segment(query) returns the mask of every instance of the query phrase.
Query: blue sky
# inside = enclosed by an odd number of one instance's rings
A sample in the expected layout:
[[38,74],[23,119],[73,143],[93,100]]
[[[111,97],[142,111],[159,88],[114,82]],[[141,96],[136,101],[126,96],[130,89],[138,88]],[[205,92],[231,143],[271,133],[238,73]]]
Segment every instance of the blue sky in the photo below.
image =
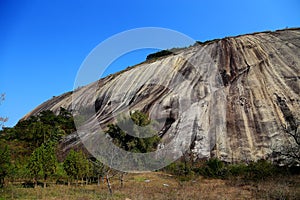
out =
[[[144,1],[140,0],[116,1],[85,1],[81,0],[65,1],[54,0],[50,1],[30,1],[0,0],[0,68],[1,72],[0,87],[0,93],[6,93],[6,100],[0,105],[0,116],[9,117],[9,121],[4,125],[13,126],[23,116],[41,103],[52,97],[63,93],[72,90],[77,71],[83,61],[93,48],[106,39],[120,32],[135,28],[146,27],[161,27],[175,30],[185,34],[196,40],[204,41],[206,40],[260,31],[282,29],[288,27],[300,27],[300,1],[278,0],[226,1],[174,0],[158,0]],[[146,55],[152,51],[149,50],[134,52],[118,60],[111,66],[106,74],[117,71],[144,60]]]

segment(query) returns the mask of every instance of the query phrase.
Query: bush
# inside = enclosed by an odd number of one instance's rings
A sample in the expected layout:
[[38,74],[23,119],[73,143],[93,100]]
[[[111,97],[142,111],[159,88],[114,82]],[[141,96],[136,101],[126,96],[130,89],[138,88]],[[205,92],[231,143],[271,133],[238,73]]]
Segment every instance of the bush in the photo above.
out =
[[256,162],[251,162],[247,167],[247,173],[246,178],[252,180],[264,180],[268,177],[273,176],[276,174],[278,174],[276,168],[273,164],[268,161],[264,160],[260,160]]
[[228,171],[229,175],[234,177],[243,176],[247,173],[247,165],[243,164],[236,164],[232,165],[229,165],[228,167]]
[[205,177],[216,178],[224,178],[228,176],[228,171],[224,163],[220,160],[216,158],[212,158],[208,160],[204,163],[204,164],[198,171],[199,174]]
[[163,50],[158,52],[150,54],[146,57],[146,60],[151,60],[152,59],[161,57],[173,54],[171,51],[165,50]]
[[195,175],[195,171],[193,169],[193,163],[189,160],[181,160],[174,162],[170,164],[164,168],[163,169],[164,172],[169,173],[177,177],[179,181],[187,181],[191,180],[194,176]]
[[[129,118],[124,118],[119,120],[118,124],[109,124],[106,132],[112,139],[113,143],[127,151],[139,153],[144,153],[148,152],[155,151],[159,143],[161,138],[156,134],[154,127],[155,122],[151,123],[151,121],[148,116],[140,111],[136,111],[130,114],[131,119]],[[131,134],[136,135],[142,136],[147,135],[154,135],[151,137],[140,138],[131,135]],[[123,130],[118,126],[125,127],[128,130]],[[133,120],[134,124],[130,122]],[[130,134],[127,132],[132,132]]]
[[[235,164],[228,164],[216,158],[212,158],[203,162],[203,160],[197,162],[189,160],[187,163],[183,160],[177,161],[171,164],[164,168],[164,171],[173,174],[179,178],[184,177],[190,177],[194,176],[194,174],[203,176],[207,178],[222,178],[220,179],[236,178],[248,181],[259,181],[264,180],[270,177],[274,177],[279,175],[298,174],[300,167],[296,167],[296,170],[290,167],[281,167],[277,166],[266,160],[259,160],[255,162],[251,162],[248,164],[243,163]],[[290,171],[293,169],[293,173]]]

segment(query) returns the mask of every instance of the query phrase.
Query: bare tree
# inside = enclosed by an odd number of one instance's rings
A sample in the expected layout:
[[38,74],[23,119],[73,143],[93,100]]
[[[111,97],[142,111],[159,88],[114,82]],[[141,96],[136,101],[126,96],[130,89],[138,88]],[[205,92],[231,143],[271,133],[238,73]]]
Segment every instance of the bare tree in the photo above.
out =
[[280,146],[281,147],[276,147],[274,151],[273,152],[277,155],[279,155],[285,164],[291,165],[295,165],[300,164],[300,127],[299,129],[300,123],[298,122],[296,122],[288,126],[282,126],[282,128],[287,135],[288,137],[288,141],[287,143]]
[[285,128],[285,132],[288,134],[291,139],[291,142],[286,146],[284,146],[281,152],[281,155],[286,156],[291,162],[295,163],[300,164],[300,133],[299,124],[297,124],[292,128],[294,129],[289,128]]
[[[0,127],[2,128],[5,122],[7,122],[8,118],[6,117],[4,117],[0,116]],[[0,106],[2,103],[5,99],[5,93],[1,93],[3,94],[0,94]]]

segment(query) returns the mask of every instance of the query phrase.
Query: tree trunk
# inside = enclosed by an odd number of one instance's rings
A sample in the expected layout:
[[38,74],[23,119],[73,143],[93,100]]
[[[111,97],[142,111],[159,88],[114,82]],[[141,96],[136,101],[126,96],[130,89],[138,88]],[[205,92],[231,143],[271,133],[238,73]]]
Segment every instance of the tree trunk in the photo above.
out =
[[4,186],[4,178],[0,178],[0,188],[3,188]]
[[76,181],[76,188],[78,185],[78,176],[77,174]]
[[46,174],[44,177],[44,182],[43,187],[46,188],[46,184],[47,176]]
[[124,173],[121,173],[120,178],[121,188],[123,188],[124,177]]
[[37,188],[37,177],[35,177],[34,180],[34,188]]
[[83,181],[84,183],[83,175],[81,178],[81,186],[83,186]]
[[100,186],[100,175],[98,175],[97,181],[97,185]]
[[110,195],[112,195],[112,190],[111,185],[109,180],[109,176],[107,173],[106,178],[107,184]]

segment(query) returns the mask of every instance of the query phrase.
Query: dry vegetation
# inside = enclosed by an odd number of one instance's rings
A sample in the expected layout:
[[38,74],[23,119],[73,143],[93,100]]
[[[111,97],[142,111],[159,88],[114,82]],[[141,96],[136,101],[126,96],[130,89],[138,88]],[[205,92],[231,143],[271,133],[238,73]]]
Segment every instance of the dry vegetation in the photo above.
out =
[[72,186],[51,184],[45,189],[41,187],[33,188],[24,188],[20,185],[13,185],[9,184],[4,188],[0,190],[0,200],[9,199],[28,199],[63,200],[82,200],[105,199],[112,199],[121,200],[130,199],[134,200],[145,199],[153,199],[157,200],[164,199],[176,200],[193,199],[276,199],[299,199],[300,195],[300,176],[282,177],[271,178],[264,181],[257,182],[234,179],[223,180],[219,179],[208,179],[200,177],[188,181],[180,182],[175,177],[159,172],[154,173],[134,174],[125,175],[124,186],[122,189],[120,183],[117,177],[112,181],[113,195],[111,196],[108,191],[105,183],[101,183],[99,187],[98,184],[78,186],[79,187]]

